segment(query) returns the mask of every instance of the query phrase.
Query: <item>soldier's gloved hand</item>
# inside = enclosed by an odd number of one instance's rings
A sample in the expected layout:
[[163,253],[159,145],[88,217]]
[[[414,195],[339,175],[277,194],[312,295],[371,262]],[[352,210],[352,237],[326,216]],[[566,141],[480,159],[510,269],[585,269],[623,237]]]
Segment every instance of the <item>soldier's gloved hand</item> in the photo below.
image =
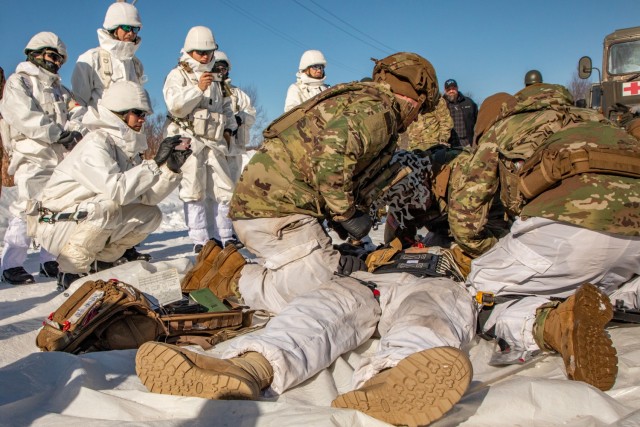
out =
[[181,143],[181,135],[176,135],[171,137],[165,138],[159,145],[154,160],[159,167],[166,163],[168,159],[172,152],[174,152],[175,147]]
[[243,121],[241,117],[239,115],[235,115],[235,117],[237,124],[238,127],[242,125]]
[[192,153],[193,150],[187,149],[185,150],[174,150],[169,156],[166,162],[168,168],[175,173],[179,173],[183,165],[187,159]]
[[73,149],[75,146],[83,137],[81,133],[77,131],[63,131],[60,136],[56,143],[63,145],[65,149],[69,151]]
[[337,274],[348,275],[356,271],[367,271],[367,265],[362,259],[355,256],[347,255],[341,255],[338,266],[337,270]]
[[372,226],[372,221],[369,215],[360,211],[356,211],[352,217],[347,220],[339,222],[340,224],[354,239],[359,240],[366,236],[369,232]]

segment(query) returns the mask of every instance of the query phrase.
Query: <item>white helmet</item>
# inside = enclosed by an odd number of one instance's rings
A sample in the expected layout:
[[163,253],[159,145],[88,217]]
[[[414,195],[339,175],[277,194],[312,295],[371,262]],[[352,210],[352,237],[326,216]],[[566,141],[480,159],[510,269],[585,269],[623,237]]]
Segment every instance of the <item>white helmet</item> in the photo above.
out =
[[230,72],[231,65],[230,61],[227,56],[223,51],[216,50],[214,53],[214,63],[217,62],[222,61],[227,62],[228,66]]
[[325,58],[321,51],[317,50],[306,50],[303,54],[300,60],[299,71],[303,71],[310,66],[320,64],[326,66],[327,63]]
[[103,28],[108,31],[116,29],[119,25],[128,25],[138,27],[142,27],[142,25],[138,11],[134,5],[124,2],[118,2],[111,4],[106,13],[103,25]]
[[101,105],[111,111],[116,112],[122,112],[134,109],[145,111],[149,114],[153,112],[147,91],[138,83],[131,81],[122,80],[113,83],[104,91],[103,96],[100,101]]
[[212,32],[209,28],[202,26],[197,26],[190,29],[185,39],[183,50],[188,53],[194,50],[214,50],[218,47]]
[[38,51],[47,48],[55,49],[64,59],[65,63],[67,59],[67,53],[66,46],[60,39],[57,35],[51,32],[40,32],[33,36],[27,44],[23,52],[28,55],[32,51]]

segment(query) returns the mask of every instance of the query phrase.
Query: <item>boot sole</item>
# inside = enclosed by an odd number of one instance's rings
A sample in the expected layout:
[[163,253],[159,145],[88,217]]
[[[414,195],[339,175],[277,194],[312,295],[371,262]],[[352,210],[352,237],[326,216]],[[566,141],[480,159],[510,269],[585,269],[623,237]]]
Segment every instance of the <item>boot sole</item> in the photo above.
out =
[[198,367],[182,353],[171,346],[163,343],[147,342],[140,347],[136,355],[136,372],[141,381],[149,391],[156,393],[221,400],[227,399],[242,400],[250,400],[255,398],[254,393],[251,388],[238,378],[232,375],[205,370]]
[[338,396],[332,403],[333,407],[355,409],[373,417],[391,424],[412,426],[427,425],[440,418],[452,408],[462,397],[470,384],[473,374],[472,364],[463,352],[453,347],[440,347],[413,354],[402,361],[389,371],[383,382],[373,383],[367,389],[367,382],[362,388]]
[[618,369],[617,365],[618,361],[616,351],[610,338],[605,330],[605,325],[613,318],[613,309],[609,298],[596,287],[590,284],[580,287],[576,293],[574,315],[574,328],[569,345],[569,354],[574,356],[574,360],[565,360],[567,374],[570,379],[586,382],[604,391],[611,389],[614,385]]

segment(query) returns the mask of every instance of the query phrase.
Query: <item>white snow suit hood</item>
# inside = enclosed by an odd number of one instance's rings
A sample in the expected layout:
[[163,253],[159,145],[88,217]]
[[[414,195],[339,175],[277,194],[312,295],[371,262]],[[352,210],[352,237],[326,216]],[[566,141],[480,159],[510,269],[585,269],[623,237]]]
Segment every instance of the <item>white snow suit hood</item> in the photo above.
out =
[[134,42],[126,42],[115,39],[109,32],[103,29],[98,29],[97,31],[99,43],[101,48],[108,51],[116,58],[122,61],[132,59],[140,46],[141,38],[138,36]]
[[102,105],[98,105],[98,109],[89,108],[83,119],[83,123],[89,131],[101,129],[103,131],[109,133],[116,145],[131,158],[145,151],[148,147],[144,126],[140,132],[137,132],[126,124],[122,119]]

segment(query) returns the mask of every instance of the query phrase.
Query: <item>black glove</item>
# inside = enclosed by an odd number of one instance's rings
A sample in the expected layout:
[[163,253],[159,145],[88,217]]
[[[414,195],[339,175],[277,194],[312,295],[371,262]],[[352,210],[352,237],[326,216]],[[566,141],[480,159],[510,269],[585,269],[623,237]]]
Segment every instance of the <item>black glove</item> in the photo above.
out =
[[359,240],[366,236],[369,232],[372,226],[372,221],[370,216],[360,211],[356,211],[354,215],[347,220],[339,222],[340,224],[354,239]]
[[344,229],[340,223],[332,220],[328,220],[328,226],[333,230],[334,230],[341,240],[347,240],[348,238],[348,232]]
[[241,117],[239,115],[235,115],[235,117],[237,124],[238,127],[242,125],[243,121]]
[[82,133],[75,131],[63,131],[60,136],[56,143],[63,145],[65,149],[69,151],[73,149],[78,142],[82,139]]
[[350,275],[356,271],[368,271],[367,266],[365,262],[361,259],[357,257],[348,255],[341,255],[337,271],[338,274],[346,275]]
[[175,173],[179,173],[181,169],[187,158],[192,154],[192,150],[188,149],[186,150],[175,150],[170,154],[168,160],[167,158],[166,164],[169,169]]
[[157,163],[158,167],[162,166],[166,162],[176,146],[180,144],[181,135],[176,135],[171,137],[166,138],[159,144],[154,160]]
[[369,252],[362,246],[357,246],[346,242],[338,245],[333,245],[333,249],[337,250],[343,256],[352,256],[365,260]]

